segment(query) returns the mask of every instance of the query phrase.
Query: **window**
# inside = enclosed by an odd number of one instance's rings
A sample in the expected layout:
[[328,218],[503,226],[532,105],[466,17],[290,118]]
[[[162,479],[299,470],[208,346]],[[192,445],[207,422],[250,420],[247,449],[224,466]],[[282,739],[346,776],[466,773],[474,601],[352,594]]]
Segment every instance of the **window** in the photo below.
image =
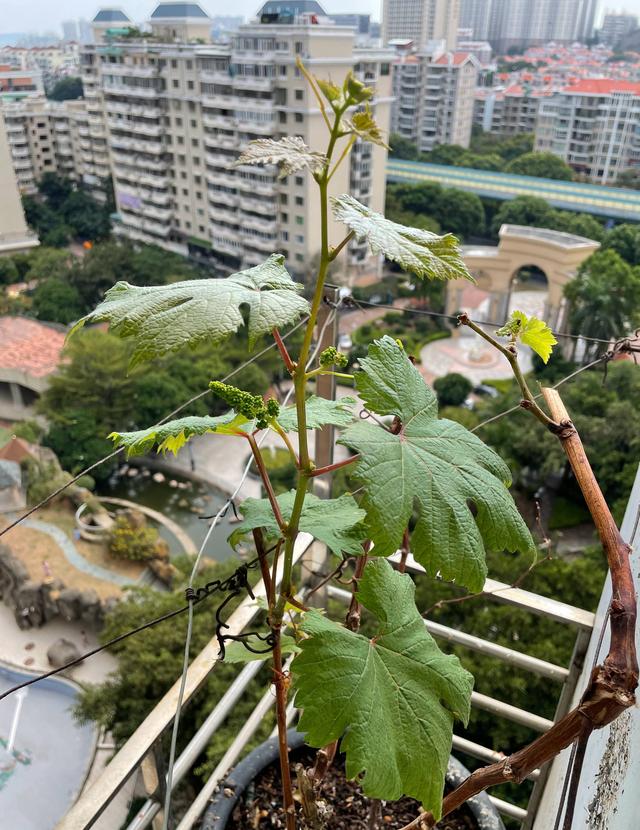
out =
[[194,88],[194,82],[190,80],[186,83],[188,84],[188,89],[193,90]]
[[284,64],[279,67],[279,74],[282,78],[287,76],[287,68]]
[[192,147],[198,147],[199,143],[198,139],[197,138],[193,138],[192,137],[191,142]]
[[184,140],[183,136],[179,135],[178,137],[177,135],[177,143],[180,145],[184,144]]
[[194,156],[192,160],[194,166],[199,166],[200,164],[200,159],[198,156]]
[[193,64],[192,60],[187,60],[186,62],[186,66],[187,70],[191,70],[193,68]]
[[296,196],[295,199],[295,204],[299,206],[305,205],[304,204],[304,200],[302,196]]
[[[182,189],[182,193],[184,196],[188,196],[189,194],[189,193],[188,189],[184,188]],[[183,209],[187,211],[188,211],[188,207],[184,206]]]
[[195,177],[194,175],[194,183],[200,185],[202,180],[200,175],[196,175]]
[[298,215],[297,217],[296,215],[296,224],[299,225],[304,225],[304,217]]
[[278,113],[279,117],[279,123],[282,124],[286,124],[287,122],[287,116],[286,112],[279,111],[281,112]]
[[283,222],[288,222],[289,220],[289,218],[288,213],[284,212],[282,212],[280,216],[280,220]]
[[304,178],[301,176],[296,176],[295,179],[295,184],[298,186],[302,186],[304,183]]
[[380,75],[383,76],[388,76],[390,73],[390,64],[388,63],[382,63],[380,66]]
[[305,258],[303,254],[297,253],[296,253],[295,257],[296,261],[300,262],[304,262]]
[[302,113],[295,113],[295,122],[298,123],[302,123],[304,119],[304,118]]
[[185,226],[187,229],[191,229],[191,222],[187,221],[185,222]]
[[195,119],[191,119],[190,121],[190,125],[192,128],[196,128],[197,127],[197,123]]
[[173,89],[174,88],[178,88],[179,86],[179,82],[177,79],[173,79],[172,82]]
[[171,61],[171,67],[173,68],[177,68],[177,60],[173,59]]
[[[202,208],[198,208],[197,210],[197,214],[200,216],[204,216],[204,211]],[[197,194],[199,198],[201,198],[201,194]]]
[[296,40],[295,45],[295,54],[301,54],[303,50],[303,43]]
[[295,235],[295,242],[298,244],[304,244],[304,236],[302,235]]
[[299,89],[295,90],[295,99],[299,101],[303,101],[304,95],[303,90]]
[[178,126],[182,126],[183,122],[182,118],[180,117],[176,117],[175,120],[175,125]]
[[202,192],[200,191],[196,191],[196,197],[198,200],[202,200]]
[[281,237],[283,241],[288,241],[289,237],[289,235],[288,231],[283,230],[282,232],[281,230]]
[[284,205],[288,204],[288,195],[284,193],[280,193],[280,203]]

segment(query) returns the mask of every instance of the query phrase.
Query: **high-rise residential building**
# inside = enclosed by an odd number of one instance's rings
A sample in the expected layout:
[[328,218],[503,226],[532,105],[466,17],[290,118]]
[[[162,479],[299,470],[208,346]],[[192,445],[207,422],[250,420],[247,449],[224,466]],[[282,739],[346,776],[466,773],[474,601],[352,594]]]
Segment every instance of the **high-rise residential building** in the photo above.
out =
[[640,83],[606,78],[580,80],[540,103],[536,131],[535,150],[553,152],[562,158],[579,173],[600,184],[613,184],[622,171],[640,167]]
[[443,41],[446,49],[451,50],[455,49],[460,12],[460,0],[384,0],[382,15],[382,40],[386,44],[394,40],[412,40],[418,49],[433,41]]
[[[223,274],[258,264],[274,251],[285,253],[289,269],[303,278],[320,247],[320,220],[315,181],[304,171],[280,180],[276,167],[231,167],[240,150],[252,139],[300,136],[314,149],[321,149],[328,139],[320,110],[295,62],[298,55],[318,77],[340,79],[350,70],[375,89],[373,111],[385,134],[389,130],[392,52],[354,48],[354,29],[334,25],[316,2],[303,1],[280,12],[281,2],[267,2],[259,12],[258,21],[240,26],[228,44],[201,43],[212,22],[195,3],[161,3],[151,16],[152,38],[118,40],[114,27],[124,27],[128,20],[108,21],[98,12],[96,44],[83,49],[82,62],[90,134],[83,178],[90,184],[111,172],[118,214],[117,233],[201,259]],[[332,193],[348,192],[377,211],[383,210],[386,149],[359,141],[331,181]],[[364,244],[351,242],[346,260],[352,273],[378,271],[379,263]],[[337,239],[345,231],[337,224],[331,231]]]
[[20,192],[30,194],[36,192],[38,180],[47,172],[54,172],[61,176],[79,181],[83,180],[84,165],[83,158],[86,147],[90,147],[88,117],[84,101],[51,102],[43,98],[34,98],[15,103],[4,104],[2,108],[12,161]]
[[456,144],[469,147],[473,120],[474,97],[478,67],[478,60],[469,53],[440,51],[432,52],[422,51],[399,56],[394,63],[393,79],[394,103],[392,113],[392,131],[415,143],[420,152],[429,152],[438,144]]
[[0,111],[0,191],[2,195],[0,202],[0,255],[15,253],[28,250],[38,245],[38,239],[27,227],[21,202],[3,117]]
[[538,0],[533,4],[527,0],[491,0],[489,18],[488,38],[495,50],[502,53],[513,47],[523,48],[529,45],[536,45],[550,42],[569,43],[578,40],[586,40],[592,36],[597,0]]
[[473,122],[484,131],[503,136],[507,136],[524,133],[531,134],[535,132],[540,101],[550,96],[552,92],[547,89],[532,89],[526,85],[514,84],[505,89],[485,88],[478,88],[475,94],[474,113]]
[[600,32],[600,41],[611,46],[615,46],[627,35],[638,28],[638,16],[627,13],[605,13]]
[[0,102],[20,100],[30,97],[41,97],[44,93],[44,88],[41,70],[16,68],[10,64],[0,63]]
[[493,0],[460,0],[459,28],[471,30],[471,40],[487,40],[489,33],[489,28],[491,9]]

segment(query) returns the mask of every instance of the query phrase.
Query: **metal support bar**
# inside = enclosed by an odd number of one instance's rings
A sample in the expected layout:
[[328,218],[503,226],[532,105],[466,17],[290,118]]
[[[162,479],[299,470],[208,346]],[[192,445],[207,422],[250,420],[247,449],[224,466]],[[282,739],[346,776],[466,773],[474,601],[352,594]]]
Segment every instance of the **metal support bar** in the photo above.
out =
[[[217,786],[239,757],[248,742],[256,732],[265,716],[275,703],[275,696],[272,687],[270,686],[242,727],[234,740],[208,780],[207,780],[178,825],[177,830],[190,830],[198,820],[209,801]],[[291,656],[283,667],[285,671],[289,669],[293,658]]]
[[[87,830],[91,828],[108,805],[139,765],[150,748],[172,722],[175,715],[180,679],[179,678],[113,758],[100,777],[81,797],[57,825],[56,830]],[[219,646],[215,636],[194,659],[188,669],[183,706],[187,704],[205,680],[219,659]],[[229,633],[239,634],[254,618],[261,609],[255,601],[248,596],[232,614],[228,621]],[[314,539],[310,534],[300,533],[294,548],[294,562],[298,561]],[[265,597],[264,585],[261,580],[254,588],[255,597]],[[282,561],[278,569],[277,584],[282,579]]]
[[486,695],[476,692],[472,692],[471,697],[471,703],[478,708],[530,728],[536,731],[545,732],[549,730],[553,725],[553,721],[544,718]]
[[528,815],[527,811],[515,805],[493,796],[489,796],[489,798],[492,803],[498,810],[502,814],[510,817],[521,822],[525,821]]
[[[572,625],[590,631],[593,627],[595,617],[593,613],[561,602],[490,579],[486,579],[482,592],[491,595],[492,599],[519,607],[523,609],[556,621]],[[426,573],[425,569],[415,561],[412,554],[409,554],[406,564],[407,569],[417,572]],[[400,553],[398,552],[389,557],[391,562],[396,563],[400,561]]]
[[[506,756],[502,753],[495,751],[454,734],[452,741],[453,748],[470,756],[491,763],[496,763],[502,761]],[[536,770],[526,777],[530,780],[537,780],[540,774],[540,770]]]

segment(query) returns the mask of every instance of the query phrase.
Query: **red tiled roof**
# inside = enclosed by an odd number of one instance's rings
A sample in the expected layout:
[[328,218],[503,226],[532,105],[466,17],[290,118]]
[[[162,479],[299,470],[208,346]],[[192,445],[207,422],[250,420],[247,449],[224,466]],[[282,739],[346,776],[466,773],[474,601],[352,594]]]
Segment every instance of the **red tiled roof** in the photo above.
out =
[[14,435],[4,446],[0,448],[0,460],[8,460],[20,463],[24,459],[28,457],[37,458],[37,447],[22,439]]
[[35,377],[45,377],[52,373],[59,364],[65,338],[65,334],[48,325],[26,318],[5,316],[0,318],[0,368],[21,370]]
[[445,53],[439,56],[434,62],[437,65],[461,65],[471,56],[469,52],[457,52],[453,53]]
[[607,78],[587,79],[577,80],[563,90],[566,92],[573,93],[596,94],[610,94],[616,92],[630,92],[636,95],[640,96],[640,83]]

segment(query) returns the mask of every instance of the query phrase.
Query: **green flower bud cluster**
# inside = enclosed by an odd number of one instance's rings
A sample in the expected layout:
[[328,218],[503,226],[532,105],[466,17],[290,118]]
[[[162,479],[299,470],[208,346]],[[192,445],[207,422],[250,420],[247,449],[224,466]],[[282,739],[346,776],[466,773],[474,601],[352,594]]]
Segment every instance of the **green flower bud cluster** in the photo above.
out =
[[373,89],[358,80],[351,71],[347,76],[341,88],[332,82],[316,78],[316,82],[333,109],[337,113],[343,113],[347,108],[365,103],[373,97]]
[[327,348],[320,354],[319,359],[320,366],[324,367],[328,367],[335,365],[339,368],[345,368],[348,364],[348,356],[338,351],[335,347],[332,346]]
[[280,405],[273,397],[265,402],[262,397],[237,388],[218,381],[212,381],[209,386],[212,392],[226,402],[237,413],[250,420],[256,420],[256,425],[258,429],[266,428],[270,419],[277,417],[280,410]]

